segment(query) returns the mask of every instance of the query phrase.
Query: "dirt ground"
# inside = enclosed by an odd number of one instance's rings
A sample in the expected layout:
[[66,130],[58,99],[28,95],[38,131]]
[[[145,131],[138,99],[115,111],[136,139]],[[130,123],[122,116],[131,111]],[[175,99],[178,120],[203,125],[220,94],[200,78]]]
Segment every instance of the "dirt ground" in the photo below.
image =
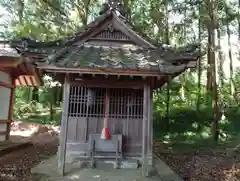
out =
[[213,151],[209,150],[209,151],[204,150],[200,151],[184,151],[186,152],[171,151],[164,149],[156,144],[155,145],[155,151],[158,156],[169,166],[177,173],[186,181],[240,181],[240,154],[236,153],[229,155],[223,151]]
[[32,167],[41,162],[41,160],[45,159],[50,156],[56,154],[58,142],[59,127],[48,125],[44,125],[24,123],[20,121],[17,121],[12,124],[11,133],[10,131],[11,136],[11,140],[16,141],[23,141],[27,140],[32,142],[32,146],[30,146],[24,149],[14,151],[0,158],[0,181],[33,181],[30,175],[31,175],[30,171]]
[[[13,122],[11,133],[11,139],[16,140],[29,140],[34,144],[27,148],[15,151],[0,158],[0,181],[34,181],[30,175],[30,169],[41,161],[47,157],[55,154],[57,150],[58,141],[59,127],[48,125],[43,126],[43,125],[24,123],[20,121]],[[239,153],[228,155],[224,152],[204,151],[192,151],[186,152],[170,151],[165,148],[161,147],[161,143],[154,143],[154,151],[157,155],[186,181],[240,181],[240,155]]]

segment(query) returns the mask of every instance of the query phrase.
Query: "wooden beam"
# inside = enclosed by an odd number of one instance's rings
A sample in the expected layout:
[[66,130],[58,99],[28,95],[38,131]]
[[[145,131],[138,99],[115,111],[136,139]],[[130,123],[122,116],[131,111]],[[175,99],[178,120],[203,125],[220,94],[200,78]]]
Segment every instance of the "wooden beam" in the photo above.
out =
[[9,68],[3,67],[0,66],[0,70],[1,72],[10,73],[12,69],[8,67]]
[[64,106],[63,110],[61,123],[60,144],[59,155],[58,164],[60,168],[59,169],[61,175],[64,176],[65,172],[66,153],[67,139],[68,121],[68,107],[69,103],[70,85],[69,78],[66,74],[64,84]]
[[14,85],[6,82],[0,81],[0,86],[5,87],[10,89],[15,87],[14,86]]
[[0,124],[12,123],[11,122],[13,121],[11,120],[0,120]]
[[21,59],[15,59],[17,58],[13,59],[15,58],[11,59],[6,59],[8,58],[4,59],[1,59],[0,63],[0,67],[12,68],[16,68],[22,61]]
[[[156,77],[160,75],[159,72],[159,71],[140,70],[130,69],[118,69],[110,68],[106,69],[82,68],[68,68],[52,66],[48,65],[50,66],[41,66],[37,67],[40,69],[44,69],[46,72],[50,72],[67,73],[77,73],[81,72],[83,74],[99,74],[106,75],[104,74],[111,75],[125,75],[130,76],[128,75],[139,76],[152,76]],[[166,74],[161,74],[164,75]]]
[[144,83],[147,83],[147,80],[143,81],[134,81],[128,80],[130,81],[124,80],[120,80],[116,81],[110,80],[107,79],[103,81],[99,80],[83,80],[85,79],[77,81],[73,81],[70,83],[77,85],[79,85],[91,87],[96,87],[113,88],[142,88],[144,87]]
[[[12,120],[13,111],[14,99],[14,94],[15,88],[13,88],[15,87],[11,88],[10,100],[9,107],[8,116],[8,120]],[[6,140],[9,140],[11,127],[11,122],[8,122],[7,125],[7,129]],[[14,79],[12,79],[12,84],[14,84]]]

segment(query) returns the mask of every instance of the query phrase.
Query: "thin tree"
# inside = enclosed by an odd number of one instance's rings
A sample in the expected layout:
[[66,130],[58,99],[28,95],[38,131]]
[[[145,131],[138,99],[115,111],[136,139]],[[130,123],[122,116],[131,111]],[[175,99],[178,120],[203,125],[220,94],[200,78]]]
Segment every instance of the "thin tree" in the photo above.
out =
[[[200,58],[198,62],[198,90],[197,103],[196,108],[198,113],[200,111],[201,95],[201,84],[202,68],[202,59]],[[201,14],[201,7],[202,5],[200,0],[198,3],[198,15],[199,13],[198,22],[198,40],[201,44],[202,39],[202,35],[201,37],[202,32],[201,23],[202,25]],[[200,52],[201,50],[201,45],[200,47]]]
[[228,38],[228,54],[230,62],[229,62],[230,78],[230,94],[233,95],[234,93],[234,88],[233,73],[233,60],[232,55],[231,40],[231,33],[229,25],[230,21],[229,14],[229,8],[226,3],[225,7],[226,21],[227,36]]

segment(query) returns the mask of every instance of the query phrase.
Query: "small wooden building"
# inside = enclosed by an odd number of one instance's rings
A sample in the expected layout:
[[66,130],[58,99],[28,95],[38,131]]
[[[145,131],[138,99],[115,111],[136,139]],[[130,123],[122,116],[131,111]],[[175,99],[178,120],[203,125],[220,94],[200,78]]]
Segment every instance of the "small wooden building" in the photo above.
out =
[[9,139],[9,135],[12,118],[13,106],[14,96],[14,92],[15,86],[37,86],[41,84],[40,76],[37,68],[33,64],[29,63],[23,61],[20,56],[15,49],[11,48],[8,42],[0,42],[0,141],[4,141]]
[[[74,35],[54,42],[39,42],[25,38],[13,45],[22,55],[35,61],[39,69],[49,74],[64,84],[64,105],[62,117],[59,152],[59,167],[63,174],[65,162],[69,162],[75,159],[94,162],[95,164],[98,160],[112,162],[117,167],[126,167],[141,166],[145,169],[152,164],[152,93],[154,89],[159,88],[168,80],[178,75],[190,67],[195,67],[200,54],[197,45],[191,45],[180,48],[175,48],[155,42],[133,26],[129,20],[126,12],[120,3],[109,1],[96,19]],[[101,140],[102,129],[107,127],[110,133],[110,140]]]

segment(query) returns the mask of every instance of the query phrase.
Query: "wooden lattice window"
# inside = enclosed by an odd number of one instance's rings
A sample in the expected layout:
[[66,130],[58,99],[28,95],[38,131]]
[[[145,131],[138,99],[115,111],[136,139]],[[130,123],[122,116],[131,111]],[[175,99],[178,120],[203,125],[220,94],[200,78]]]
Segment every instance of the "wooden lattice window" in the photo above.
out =
[[130,40],[129,37],[126,36],[126,35],[119,31],[115,30],[111,31],[107,30],[105,30],[101,32],[91,39],[102,39],[117,40]]
[[142,118],[143,114],[143,90],[141,89],[125,89],[121,88],[123,89],[110,89],[109,113],[109,117],[112,118]]
[[[69,116],[76,117],[104,117],[104,114],[106,90],[105,88],[94,88],[82,87],[75,85],[70,86],[69,109]],[[110,88],[109,91],[109,112],[108,114],[109,118],[142,118],[143,114],[143,89],[124,89]]]
[[101,88],[93,88],[81,87],[76,85],[72,85],[70,88],[69,105],[69,116],[76,117],[103,117],[104,115],[104,103],[105,89]]

